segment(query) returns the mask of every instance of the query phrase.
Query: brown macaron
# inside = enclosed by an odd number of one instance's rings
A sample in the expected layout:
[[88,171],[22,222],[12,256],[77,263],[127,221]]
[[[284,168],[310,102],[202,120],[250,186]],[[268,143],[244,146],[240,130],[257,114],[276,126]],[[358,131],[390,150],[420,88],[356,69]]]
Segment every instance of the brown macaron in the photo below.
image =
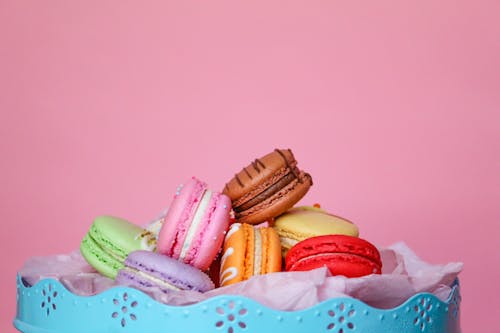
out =
[[237,222],[243,223],[256,224],[269,220],[285,212],[301,199],[307,192],[312,184],[312,179],[310,175],[302,171],[297,168],[297,163],[291,150],[289,149],[276,149],[272,153],[268,154],[261,158],[257,159],[237,173],[225,186],[223,193],[230,197]]

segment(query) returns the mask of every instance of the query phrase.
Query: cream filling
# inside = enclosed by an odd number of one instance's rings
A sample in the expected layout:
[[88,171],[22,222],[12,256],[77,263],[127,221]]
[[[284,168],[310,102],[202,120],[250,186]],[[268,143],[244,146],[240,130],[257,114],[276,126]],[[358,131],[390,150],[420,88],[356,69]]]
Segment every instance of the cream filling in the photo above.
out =
[[181,290],[181,289],[163,280],[153,276],[147,274],[141,271],[131,267],[126,266],[123,269],[148,280],[157,285],[171,290],[175,290],[177,291]]
[[321,253],[309,256],[303,257],[296,261],[296,263],[299,263],[313,259],[318,258],[331,256],[333,254],[344,254],[342,253],[337,253],[334,252],[330,253]]
[[[123,257],[116,253],[112,251],[112,250],[98,242],[93,236],[89,234],[89,237],[103,252],[111,257],[120,263],[120,265],[123,265],[123,263],[126,257]],[[102,242],[105,242],[105,239],[102,239]]]
[[262,240],[260,231],[256,228],[254,228],[254,256],[253,271],[253,275],[260,275],[261,273],[262,257]]
[[289,249],[298,243],[299,241],[297,240],[285,237],[280,237],[280,242],[282,247],[286,249]]
[[197,233],[202,220],[210,201],[212,195],[212,191],[206,190],[197,208],[194,216],[187,232],[179,258],[181,261],[185,258],[187,254],[191,244],[194,238]]
[[116,260],[117,260],[122,266],[125,259],[121,257],[113,252],[104,250],[105,252],[106,253]]

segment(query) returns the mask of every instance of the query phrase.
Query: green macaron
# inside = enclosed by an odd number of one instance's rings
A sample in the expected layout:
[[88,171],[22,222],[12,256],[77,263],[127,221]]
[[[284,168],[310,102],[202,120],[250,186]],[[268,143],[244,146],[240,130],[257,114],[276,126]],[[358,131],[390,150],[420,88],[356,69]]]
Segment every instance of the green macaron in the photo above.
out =
[[99,272],[105,276],[114,279],[118,271],[124,266],[123,262],[130,252],[138,250],[147,250],[154,251],[156,247],[156,238],[154,234],[132,223],[120,218],[109,216],[100,216],[95,219],[90,229],[81,243],[80,250],[83,256],[87,261],[91,265]]

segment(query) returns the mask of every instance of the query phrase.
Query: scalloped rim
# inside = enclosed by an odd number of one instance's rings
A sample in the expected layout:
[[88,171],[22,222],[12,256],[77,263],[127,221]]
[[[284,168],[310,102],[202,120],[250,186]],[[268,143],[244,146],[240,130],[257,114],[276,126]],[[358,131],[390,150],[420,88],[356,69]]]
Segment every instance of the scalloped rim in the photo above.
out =
[[74,297],[88,300],[92,300],[116,294],[117,290],[136,293],[159,305],[172,309],[182,308],[183,310],[206,305],[209,303],[220,301],[225,303],[229,300],[236,300],[246,302],[250,302],[255,304],[270,311],[289,313],[298,313],[310,311],[320,307],[324,304],[333,301],[331,300],[359,303],[373,310],[380,311],[396,311],[408,306],[416,300],[423,297],[430,298],[435,302],[439,303],[443,306],[449,306],[454,296],[459,294],[459,282],[458,278],[453,282],[452,289],[446,301],[441,300],[433,294],[428,292],[418,293],[409,298],[403,303],[396,307],[392,308],[384,309],[373,307],[355,298],[344,297],[328,299],[311,307],[299,310],[291,311],[285,311],[272,308],[262,304],[255,300],[244,296],[229,294],[212,297],[197,303],[179,306],[170,305],[159,302],[140,290],[134,288],[119,286],[115,286],[95,295],[87,296],[76,295],[70,291],[60,282],[52,278],[48,278],[40,280],[34,285],[29,287],[25,286],[21,276],[17,273],[17,288],[21,290],[29,290],[33,288],[41,287],[42,284],[53,283],[63,290]]

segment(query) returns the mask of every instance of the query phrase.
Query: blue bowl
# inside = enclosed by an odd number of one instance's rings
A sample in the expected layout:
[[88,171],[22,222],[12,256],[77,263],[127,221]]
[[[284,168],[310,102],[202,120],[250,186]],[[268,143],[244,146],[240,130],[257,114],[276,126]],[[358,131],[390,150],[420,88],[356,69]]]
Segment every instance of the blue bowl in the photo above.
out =
[[51,279],[45,279],[30,287],[24,284],[21,277],[17,275],[17,314],[13,325],[20,331],[26,333],[173,333],[180,332],[229,333],[280,332],[380,333],[400,332],[411,333],[459,333],[460,301],[461,301],[458,280],[454,283],[449,298],[444,302],[429,293],[420,293],[410,298],[403,304],[395,308],[385,310],[374,308],[358,300],[350,298],[338,298],[330,299],[305,310],[295,311],[280,311],[269,308],[245,297],[229,295],[218,296],[189,306],[170,306],[158,302],[139,290],[123,287],[115,287],[95,296],[85,297],[72,294],[58,281]]

